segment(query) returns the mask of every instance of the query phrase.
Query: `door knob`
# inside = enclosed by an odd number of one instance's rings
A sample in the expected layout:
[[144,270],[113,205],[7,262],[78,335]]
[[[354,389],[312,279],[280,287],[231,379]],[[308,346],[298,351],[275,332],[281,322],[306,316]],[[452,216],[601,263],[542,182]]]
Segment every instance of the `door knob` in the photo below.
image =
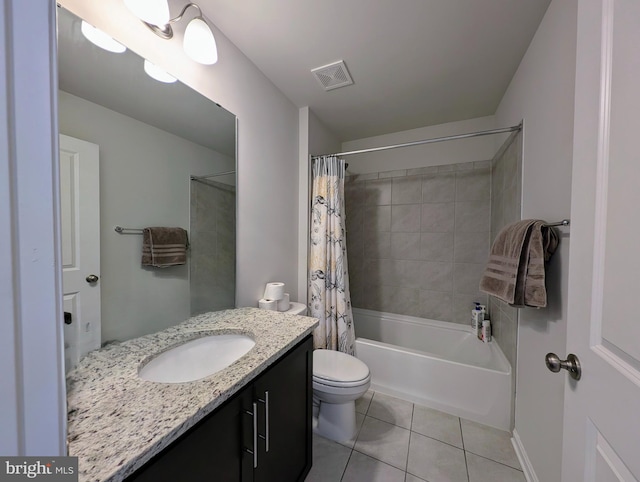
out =
[[86,282],[89,283],[96,283],[99,279],[99,277],[93,274],[86,276]]
[[570,375],[573,379],[578,380],[581,378],[581,366],[577,356],[573,354],[569,354],[566,360],[560,360],[558,356],[554,353],[548,353],[545,358],[545,362],[548,369],[553,372],[556,373],[563,369],[568,370]]

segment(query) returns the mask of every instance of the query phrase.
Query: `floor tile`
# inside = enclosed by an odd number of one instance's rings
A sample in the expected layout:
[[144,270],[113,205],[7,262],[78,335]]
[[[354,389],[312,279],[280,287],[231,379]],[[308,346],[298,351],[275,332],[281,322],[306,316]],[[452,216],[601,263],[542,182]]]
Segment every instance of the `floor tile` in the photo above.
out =
[[405,482],[428,482],[411,474],[407,473],[406,474]]
[[342,477],[351,453],[350,449],[339,444],[314,434],[313,437],[313,464],[310,472],[304,482],[340,482]]
[[463,419],[461,421],[463,440],[465,450],[474,454],[482,456],[520,470],[521,468],[514,449],[511,442],[511,434],[507,432]]
[[374,392],[369,389],[364,395],[355,401],[356,412],[359,413],[366,414],[372,399]]
[[342,482],[404,482],[405,478],[405,472],[366,455],[354,451],[349,461]]
[[356,412],[356,433],[353,438],[347,441],[337,442],[351,449],[354,447],[357,437],[362,427],[365,418],[364,414]]
[[367,416],[359,433],[355,446],[355,450],[375,458],[381,461],[406,471],[406,463],[409,446],[410,431],[408,430]]
[[459,417],[454,416],[437,410],[417,405],[415,405],[411,430],[421,434],[453,445],[463,449]]
[[408,472],[431,482],[468,482],[464,451],[455,447],[413,432],[411,438],[407,468]]
[[469,477],[469,482],[527,482],[523,472],[482,457],[467,452],[467,462]]
[[411,422],[413,410],[413,403],[376,392],[373,396],[367,415],[378,419],[407,429],[411,429]]

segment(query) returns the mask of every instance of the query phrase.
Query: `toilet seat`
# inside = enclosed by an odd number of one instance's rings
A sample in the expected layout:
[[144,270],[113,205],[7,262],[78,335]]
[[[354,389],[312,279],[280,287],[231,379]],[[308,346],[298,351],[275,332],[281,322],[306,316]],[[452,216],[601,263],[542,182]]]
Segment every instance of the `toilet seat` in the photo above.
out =
[[326,380],[321,378],[313,377],[313,384],[315,388],[325,387],[328,389],[334,388],[332,389],[359,387],[370,382],[370,375],[365,378],[357,381],[343,382]]
[[369,368],[363,362],[352,356],[341,352],[330,350],[314,350],[313,355],[313,381],[317,384],[329,387],[338,388],[342,387],[346,388],[364,385],[370,381],[370,375]]

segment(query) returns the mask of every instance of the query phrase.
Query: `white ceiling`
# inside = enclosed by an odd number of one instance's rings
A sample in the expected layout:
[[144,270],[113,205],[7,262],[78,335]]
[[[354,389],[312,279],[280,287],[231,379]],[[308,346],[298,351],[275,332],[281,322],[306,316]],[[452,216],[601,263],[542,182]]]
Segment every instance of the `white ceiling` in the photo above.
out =
[[[551,0],[198,0],[207,17],[298,107],[308,106],[342,141],[351,140],[414,128],[494,114],[497,107]],[[309,71],[313,68],[344,59],[354,80],[354,85],[325,92]]]

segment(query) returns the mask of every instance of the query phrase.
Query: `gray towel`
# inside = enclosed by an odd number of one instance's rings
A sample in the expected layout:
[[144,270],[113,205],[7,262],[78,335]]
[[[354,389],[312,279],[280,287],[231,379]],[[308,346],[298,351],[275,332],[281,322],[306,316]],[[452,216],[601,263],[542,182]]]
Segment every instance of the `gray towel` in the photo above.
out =
[[485,272],[480,282],[480,291],[487,293],[515,306],[546,307],[547,299],[545,283],[545,263],[557,249],[558,239],[556,232],[550,227],[546,226],[544,221],[530,219],[513,223],[503,228],[497,236],[492,246]]
[[181,228],[155,227],[148,227],[143,229],[142,261],[141,262],[142,266],[160,267],[160,268],[178,265],[185,265],[187,259],[186,252],[188,245],[188,241],[187,232]]

